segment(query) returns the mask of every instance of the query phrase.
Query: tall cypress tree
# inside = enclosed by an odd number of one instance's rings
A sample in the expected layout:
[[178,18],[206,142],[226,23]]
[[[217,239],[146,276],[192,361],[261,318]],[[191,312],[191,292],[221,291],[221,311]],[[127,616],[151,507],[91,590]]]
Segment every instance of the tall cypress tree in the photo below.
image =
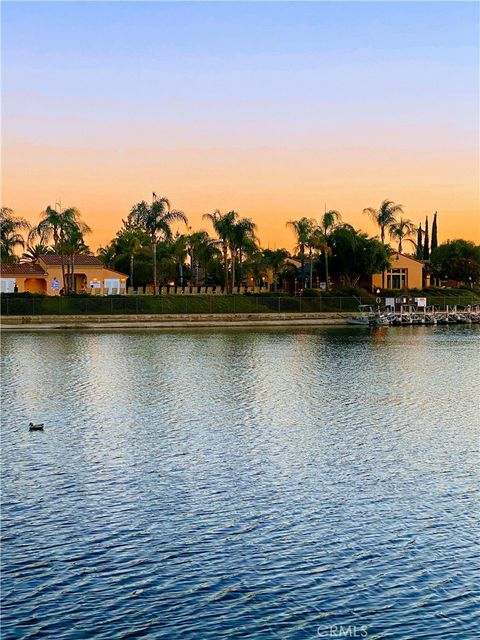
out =
[[437,212],[435,212],[433,221],[432,226],[432,235],[431,240],[430,251],[433,252],[433,250],[437,248],[438,244],[437,235]]
[[422,226],[420,222],[418,229],[417,230],[417,239],[416,258],[422,261],[423,257],[423,253]]
[[428,220],[428,216],[426,217],[425,226],[424,244],[423,247],[423,260],[429,260],[430,255],[429,250],[429,239]]

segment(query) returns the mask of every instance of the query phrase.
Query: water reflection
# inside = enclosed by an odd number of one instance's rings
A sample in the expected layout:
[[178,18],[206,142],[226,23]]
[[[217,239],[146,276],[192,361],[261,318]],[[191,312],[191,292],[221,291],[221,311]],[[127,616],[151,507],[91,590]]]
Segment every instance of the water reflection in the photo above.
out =
[[[473,637],[475,602],[473,597],[476,478],[478,367],[474,355],[480,341],[478,327],[358,329],[94,334],[4,335],[2,349],[3,634],[5,638],[56,637],[246,638],[312,638],[330,625],[366,625],[370,637]],[[31,419],[46,421],[46,432],[31,435],[25,427]]]

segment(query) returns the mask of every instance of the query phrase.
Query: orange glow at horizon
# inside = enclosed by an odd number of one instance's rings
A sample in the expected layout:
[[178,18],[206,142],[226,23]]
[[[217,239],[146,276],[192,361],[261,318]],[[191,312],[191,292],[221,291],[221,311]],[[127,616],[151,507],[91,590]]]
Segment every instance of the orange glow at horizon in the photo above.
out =
[[95,154],[90,150],[77,149],[73,155],[65,148],[44,145],[12,144],[3,149],[9,160],[4,165],[1,202],[35,225],[43,208],[60,200],[63,207],[76,206],[93,231],[86,240],[93,251],[111,241],[134,203],[142,199],[150,200],[152,192],[168,196],[173,207],[185,211],[192,229],[203,228],[213,233],[203,214],[218,208],[223,211],[234,209],[257,223],[259,237],[263,247],[293,249],[294,237],[286,227],[287,220],[304,216],[318,218],[326,206],[340,211],[343,220],[373,235],[377,233],[375,226],[362,211],[367,206],[377,207],[385,197],[403,205],[405,216],[417,224],[438,210],[439,241],[461,237],[480,243],[478,161],[466,154],[452,153],[440,159],[428,152],[418,153],[415,162],[402,154],[394,155],[389,150],[350,149],[336,150],[264,148],[240,149],[171,149],[165,154],[132,147],[115,153],[110,150]]

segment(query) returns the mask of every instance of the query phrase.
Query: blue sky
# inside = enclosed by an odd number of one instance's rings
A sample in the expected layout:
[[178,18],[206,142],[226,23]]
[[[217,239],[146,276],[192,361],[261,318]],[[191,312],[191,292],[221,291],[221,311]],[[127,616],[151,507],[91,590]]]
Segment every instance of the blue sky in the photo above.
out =
[[[478,40],[479,6],[475,3],[442,2],[220,3],[87,2],[23,3],[5,2],[2,22],[4,147],[19,167],[18,150],[32,147],[32,155],[54,146],[63,170],[68,149],[74,157],[98,152],[114,173],[120,152],[128,150],[155,164],[161,152],[183,156],[235,155],[245,166],[245,153],[261,155],[275,166],[275,150],[326,154],[318,161],[323,167],[326,156],[353,149],[351,157],[334,160],[354,176],[363,153],[383,160],[390,158],[388,147],[397,149],[400,172],[407,162],[437,162],[441,154],[457,157],[473,168],[478,130]],[[54,192],[66,188],[52,166],[49,174]],[[199,183],[193,159],[183,170]],[[178,183],[168,174],[165,187],[178,193]],[[337,196],[331,180],[326,182],[329,200]],[[463,190],[461,174],[452,181]],[[472,216],[471,195],[464,205]],[[19,177],[6,172],[13,185]],[[372,192],[379,188],[373,173]],[[443,176],[452,163],[438,170]],[[298,192],[299,179],[291,187]]]

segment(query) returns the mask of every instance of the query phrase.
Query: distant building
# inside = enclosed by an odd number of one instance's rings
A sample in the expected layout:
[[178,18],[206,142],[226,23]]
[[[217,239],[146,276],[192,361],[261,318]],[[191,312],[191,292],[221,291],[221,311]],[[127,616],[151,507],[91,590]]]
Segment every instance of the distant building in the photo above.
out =
[[[14,292],[16,287],[19,292],[28,292],[46,295],[59,295],[60,291],[64,286],[61,262],[61,255],[47,254],[41,256],[34,262],[15,264],[2,264],[0,275],[0,289],[2,293]],[[105,267],[96,256],[88,255],[75,255],[74,260],[74,272],[71,289],[77,293],[82,292],[98,294],[126,293],[127,275]]]
[[372,288],[384,288],[389,290],[414,289],[421,289],[425,286],[429,286],[429,274],[427,274],[424,262],[412,257],[398,252],[393,252],[390,258],[390,267],[384,272],[382,281],[382,273],[372,275]]

